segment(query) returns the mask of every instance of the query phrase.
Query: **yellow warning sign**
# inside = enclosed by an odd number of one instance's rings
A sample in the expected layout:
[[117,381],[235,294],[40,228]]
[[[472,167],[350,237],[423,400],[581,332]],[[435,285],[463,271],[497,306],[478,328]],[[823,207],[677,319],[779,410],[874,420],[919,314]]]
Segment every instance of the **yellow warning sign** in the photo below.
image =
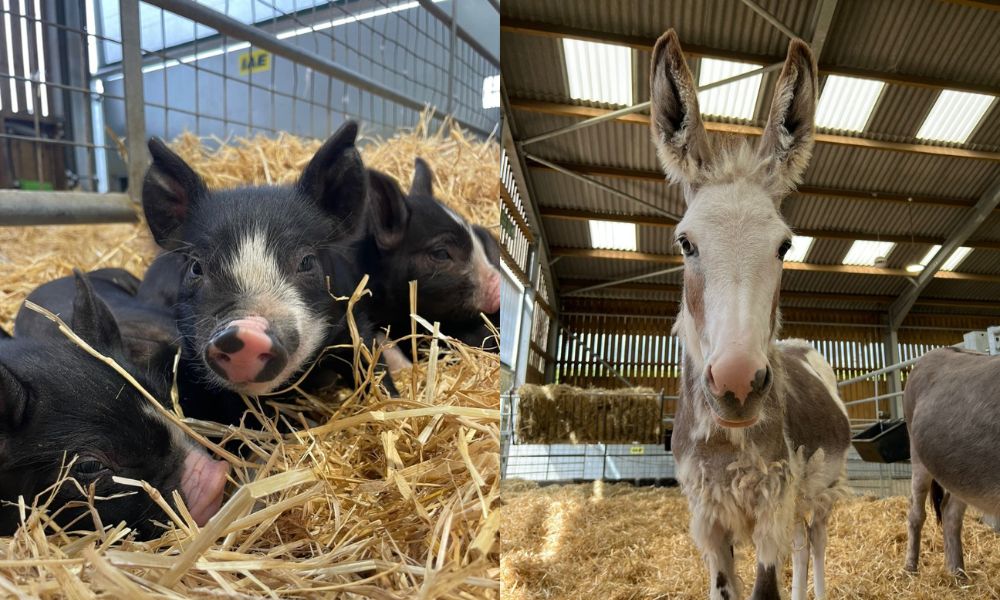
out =
[[630,454],[633,455],[644,455],[645,446],[633,446],[631,447],[630,448]]
[[255,51],[244,53],[239,55],[239,71],[241,75],[247,75],[251,73],[261,72],[270,70],[271,60],[272,58],[271,53],[265,50],[253,50]]

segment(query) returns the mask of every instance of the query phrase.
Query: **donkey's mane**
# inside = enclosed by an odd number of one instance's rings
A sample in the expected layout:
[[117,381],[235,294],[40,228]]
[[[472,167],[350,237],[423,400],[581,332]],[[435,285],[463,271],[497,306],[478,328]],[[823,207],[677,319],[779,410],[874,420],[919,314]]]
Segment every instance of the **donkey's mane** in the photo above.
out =
[[723,135],[712,138],[712,158],[709,164],[704,166],[701,175],[704,184],[724,184],[742,180],[756,181],[766,186],[769,179],[769,168],[770,162],[768,157],[761,157],[748,139],[740,136]]

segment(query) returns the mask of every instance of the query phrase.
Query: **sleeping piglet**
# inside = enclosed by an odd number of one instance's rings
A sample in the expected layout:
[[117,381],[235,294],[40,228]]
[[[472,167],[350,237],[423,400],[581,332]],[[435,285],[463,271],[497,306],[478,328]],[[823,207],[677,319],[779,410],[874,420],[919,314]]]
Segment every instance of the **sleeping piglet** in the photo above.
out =
[[[45,501],[64,464],[69,464],[68,479],[57,489],[49,512],[61,528],[92,530],[96,525],[86,501],[91,488],[96,512],[103,527],[125,522],[141,539],[155,537],[160,531],[154,522],[168,523],[167,516],[145,491],[113,481],[115,476],[149,482],[172,505],[172,492],[178,489],[195,521],[202,526],[220,509],[229,465],[214,459],[157,410],[122,376],[64,337],[53,322],[47,330],[36,326],[29,334],[0,340],[0,535],[12,535],[20,521],[17,503],[19,495],[30,506],[38,494]],[[157,398],[167,398],[167,382],[151,378],[127,360],[120,330],[106,303],[97,296],[87,279],[77,272],[71,314],[64,315],[73,331],[101,354],[111,357]]]
[[360,253],[363,266],[371,276],[373,303],[372,317],[378,327],[390,327],[390,335],[397,337],[410,332],[409,281],[417,280],[417,313],[429,321],[439,321],[444,334],[458,339],[469,345],[497,351],[498,343],[483,321],[484,314],[495,324],[499,321],[499,246],[487,229],[469,223],[434,197],[432,186],[433,173],[423,159],[417,158],[414,178],[408,194],[404,194],[397,182],[388,175],[369,169],[369,199],[371,203],[369,236],[361,242]]

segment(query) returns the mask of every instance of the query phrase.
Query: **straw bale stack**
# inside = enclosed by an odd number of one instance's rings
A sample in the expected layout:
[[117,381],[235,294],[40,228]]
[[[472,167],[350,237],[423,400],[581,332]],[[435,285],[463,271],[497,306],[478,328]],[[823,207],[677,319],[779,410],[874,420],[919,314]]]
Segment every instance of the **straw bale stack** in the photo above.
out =
[[[206,527],[198,528],[183,510],[173,518],[172,528],[156,541],[136,542],[119,526],[81,536],[53,532],[44,510],[37,510],[13,538],[0,538],[0,595],[47,598],[265,598],[499,598],[499,357],[438,338],[422,361],[396,379],[402,396],[390,399],[373,382],[372,351],[354,340],[367,380],[357,391],[342,391],[334,398],[301,397],[296,404],[282,407],[286,420],[317,424],[292,435],[192,423],[192,428],[216,440],[242,440],[254,448],[251,464],[234,464],[224,509]],[[7,328],[28,291],[47,280],[69,274],[73,268],[123,267],[140,276],[156,252],[143,223],[132,225],[0,228],[0,320]],[[497,144],[481,143],[448,126],[432,133],[426,124],[387,140],[368,140],[362,150],[367,162],[407,182],[415,155],[426,157],[435,169],[438,197],[478,223],[494,228],[498,222]],[[289,136],[233,140],[212,152],[188,135],[174,145],[215,187],[262,181],[291,182],[318,144]]]
[[528,384],[519,388],[517,435],[521,443],[553,444],[604,443],[626,444],[631,443],[657,444],[662,442],[661,404],[658,395],[650,388],[624,388],[612,390],[592,388],[584,389],[562,384],[542,386]]
[[[688,534],[689,514],[686,501],[677,488],[646,488],[604,483],[542,487],[517,480],[502,482],[501,527],[503,531],[501,577],[505,600],[574,600],[582,598],[625,600],[703,600],[709,587],[708,573]],[[1000,536],[969,512],[963,528],[969,583],[959,583],[944,570],[942,530],[930,517],[925,525],[919,574],[904,572],[908,499],[904,497],[887,498],[855,497],[839,503],[832,516],[826,562],[827,597],[833,599],[866,600],[977,600],[1000,597]],[[738,571],[748,593],[753,580],[755,563],[752,548],[737,548]],[[790,560],[783,573],[783,588],[790,590],[791,571]]]

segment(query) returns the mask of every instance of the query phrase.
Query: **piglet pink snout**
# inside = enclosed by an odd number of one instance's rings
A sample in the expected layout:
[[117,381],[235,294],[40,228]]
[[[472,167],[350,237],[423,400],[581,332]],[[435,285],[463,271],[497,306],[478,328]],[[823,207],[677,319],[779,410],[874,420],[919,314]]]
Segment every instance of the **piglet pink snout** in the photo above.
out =
[[753,392],[762,392],[770,382],[770,369],[765,360],[761,359],[756,359],[743,353],[731,352],[720,356],[706,368],[706,379],[711,393],[719,399],[730,392],[742,405]]
[[203,526],[217,513],[221,506],[229,465],[225,462],[212,459],[206,452],[199,449],[189,452],[184,461],[184,469],[181,481],[181,492],[191,515],[199,526]]
[[269,322],[265,319],[257,316],[233,320],[221,328],[211,339],[206,349],[206,359],[214,371],[227,380],[236,384],[271,381],[287,364],[287,354],[284,348],[269,331]]
[[500,308],[500,279],[499,272],[495,269],[491,269],[490,274],[484,279],[482,301],[479,309],[486,314],[493,314],[499,312]]

